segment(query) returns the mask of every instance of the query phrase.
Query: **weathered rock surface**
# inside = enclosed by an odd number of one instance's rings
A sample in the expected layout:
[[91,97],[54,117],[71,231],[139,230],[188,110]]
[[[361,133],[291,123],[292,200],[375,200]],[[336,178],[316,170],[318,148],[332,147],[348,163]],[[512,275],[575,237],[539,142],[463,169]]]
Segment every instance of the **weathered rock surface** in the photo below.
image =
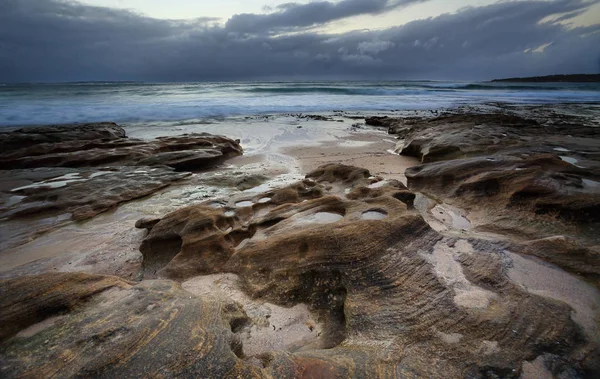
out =
[[[490,114],[452,114],[429,119],[419,118],[400,119],[385,117],[367,118],[368,125],[387,127],[390,133],[397,135],[400,141],[397,147],[398,153],[419,158],[424,163],[478,156],[484,154],[519,152],[550,152],[569,151],[583,158],[599,159],[600,155],[598,140],[600,136],[600,128],[584,125],[568,117],[562,122],[530,119],[515,115],[500,113]],[[564,149],[565,142],[573,148]]]
[[564,122],[530,121],[517,116],[488,114],[478,115],[469,114],[448,116],[426,120],[413,119],[408,122],[386,119],[391,131],[399,134],[404,140],[401,153],[418,156],[425,162],[436,161],[407,169],[408,188],[423,193],[438,202],[460,207],[470,222],[469,233],[490,233],[496,238],[509,239],[516,243],[512,249],[521,253],[533,255],[560,266],[571,272],[585,275],[597,281],[600,276],[600,179],[600,129],[569,118]]
[[[190,175],[189,173],[176,172],[169,167],[128,167],[112,168],[108,167],[99,170],[90,168],[72,170],[64,175],[56,176],[65,172],[64,169],[55,170],[54,168],[29,170],[0,171],[0,178],[7,177],[7,181],[3,183],[2,187],[9,185],[0,198],[4,198],[4,204],[0,208],[0,216],[3,220],[0,224],[0,233],[3,237],[0,243],[0,249],[5,250],[22,243],[32,237],[53,229],[70,221],[80,221],[89,219],[101,213],[116,208],[119,204],[147,196]],[[11,179],[24,182],[17,187],[9,188],[16,184]],[[22,223],[27,226],[21,228],[16,226],[15,222]],[[32,182],[27,179],[37,180],[31,184],[27,184]],[[52,178],[39,181],[48,176]]]
[[457,202],[473,208],[484,206],[492,208],[523,210],[539,215],[550,214],[567,221],[586,223],[596,223],[600,221],[600,202],[599,189],[595,184],[598,178],[588,171],[565,162],[554,155],[544,154],[513,156],[495,155],[441,162],[413,167],[407,170],[409,185],[413,190],[422,191],[447,198],[455,198]]
[[243,364],[236,355],[236,343],[230,324],[234,325],[241,313],[235,306],[222,308],[221,304],[193,297],[172,281],[148,281],[135,285],[117,278],[79,274],[49,274],[0,282],[2,313],[0,331],[0,374],[3,378],[44,377],[50,376],[115,378],[151,376],[233,378],[258,376],[258,368]]
[[0,219],[11,221],[35,218],[34,222],[25,231],[5,223],[0,223],[0,231],[3,237],[2,248],[18,245],[32,236],[52,229],[68,220],[84,220],[111,209],[122,203],[149,195],[190,175],[187,171],[199,171],[208,169],[232,157],[243,154],[239,141],[204,133],[160,138],[149,141],[126,138],[124,130],[112,122],[98,124],[66,125],[26,128],[0,134],[0,145],[4,147],[0,153]]
[[5,152],[23,149],[42,144],[50,144],[63,143],[69,141],[113,140],[125,138],[126,134],[124,130],[115,123],[106,122],[102,123],[97,123],[70,125],[60,125],[22,128],[14,131],[0,133],[0,151]]
[[114,207],[123,202],[143,197],[169,185],[173,182],[186,177],[190,173],[179,173],[164,167],[155,168],[143,167],[124,167],[117,169],[106,168],[101,171],[94,171],[87,169],[81,170],[40,182],[12,189],[11,194],[24,198],[17,202],[18,206],[7,211],[1,215],[10,219],[16,219],[31,215],[42,216],[49,213],[70,213],[73,220],[80,220],[87,219]]
[[[598,377],[600,373],[600,302],[598,221],[598,154],[596,138],[582,138],[588,125],[573,126],[572,118],[562,123],[485,113],[423,120],[400,121],[384,118],[374,122],[399,126],[397,132],[416,142],[426,131],[428,142],[411,143],[419,157],[429,163],[408,170],[409,188],[395,180],[383,180],[360,168],[335,164],[321,166],[293,185],[260,193],[249,191],[233,197],[181,208],[162,217],[147,217],[136,222],[141,255],[124,267],[123,277],[142,281],[137,283],[114,277],[74,273],[19,277],[0,281],[0,377],[84,377],[329,378],[461,377],[465,378]],[[15,171],[6,191],[25,186],[7,198],[7,211],[19,220],[15,205],[37,195],[36,202],[51,201],[84,218],[110,203],[92,199],[82,199],[83,207],[57,192],[45,201],[37,183],[52,187],[70,181],[69,186],[90,184],[86,191],[110,185],[92,181],[126,172],[146,177],[175,175],[194,159],[172,139],[167,150],[154,150],[158,141],[147,147],[153,154],[122,159],[133,167],[100,169],[107,172],[92,177],[94,170],[60,167]],[[251,177],[229,183],[242,188],[260,184],[263,178]],[[86,264],[115,257],[109,251],[85,256]],[[496,148],[486,149],[485,140],[502,128]],[[117,148],[141,151],[136,141],[116,140],[101,142],[131,144]],[[542,130],[566,130],[568,124],[574,134],[534,135]],[[126,187],[113,191],[110,201],[128,196]],[[212,143],[203,154],[219,160]],[[99,273],[115,272],[114,265]],[[154,167],[134,167],[142,162]]]
[[[2,317],[1,368],[3,377],[37,376],[42,375],[115,377],[148,375],[170,377],[286,377],[293,378],[365,377],[374,378],[409,377],[519,377],[531,361],[557,376],[572,377],[593,376],[599,374],[597,312],[588,306],[534,293],[508,275],[520,261],[511,261],[502,244],[482,240],[443,236],[431,228],[413,206],[414,194],[400,183],[373,178],[365,169],[329,164],[307,175],[306,180],[282,189],[184,208],[157,220],[142,220],[137,226],[151,230],[142,244],[144,280],[138,285],[111,277],[70,274],[35,276],[0,282]],[[574,282],[593,295],[597,297],[597,290],[582,282]],[[572,306],[579,317],[571,318]]]
[[[53,143],[41,143],[7,151],[0,154],[0,169],[19,169],[43,167],[76,167],[117,166],[153,166],[164,165],[180,170],[199,170],[208,168],[226,159],[243,154],[239,143],[228,138],[204,133],[171,137],[161,137],[151,141],[123,138],[106,140],[102,139],[90,140],[86,139],[65,141]],[[9,135],[15,132],[5,133]]]

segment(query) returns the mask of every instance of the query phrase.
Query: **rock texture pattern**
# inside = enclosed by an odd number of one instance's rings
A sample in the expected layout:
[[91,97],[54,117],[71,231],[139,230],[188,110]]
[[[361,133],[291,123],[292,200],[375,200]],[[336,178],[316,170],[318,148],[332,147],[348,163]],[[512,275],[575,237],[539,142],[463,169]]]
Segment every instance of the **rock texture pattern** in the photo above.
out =
[[457,114],[428,119],[400,119],[384,118],[372,119],[370,123],[384,125],[401,140],[398,144],[398,153],[419,157],[425,164],[408,169],[406,173],[409,189],[423,193],[433,200],[427,206],[429,211],[442,213],[439,204],[448,204],[459,208],[469,221],[465,227],[473,235],[483,234],[516,242],[512,249],[521,253],[539,257],[572,272],[588,276],[595,281],[599,280],[600,235],[600,128],[571,116],[530,119],[514,114],[492,113],[488,114]]
[[[0,134],[0,218],[6,220],[41,220],[37,226],[31,227],[33,233],[43,232],[67,220],[84,220],[111,209],[124,202],[144,197],[190,175],[189,171],[200,171],[208,169],[232,157],[241,155],[243,151],[238,142],[225,137],[202,133],[171,137],[163,137],[149,141],[126,138],[125,131],[114,123],[100,123],[26,128]],[[21,243],[22,239],[8,243],[13,231],[7,229],[3,243],[4,248]]]
[[530,292],[516,281],[510,257],[502,244],[483,239],[446,236],[429,227],[415,206],[417,195],[398,182],[372,177],[366,169],[334,164],[321,167],[300,182],[281,189],[183,208],[160,219],[142,219],[137,225],[150,231],[140,248],[144,256],[144,279],[139,285],[111,277],[70,274],[43,275],[0,282],[0,308],[6,310],[1,319],[0,368],[3,377],[68,376],[116,377],[141,376],[231,378],[243,377],[270,378],[395,378],[414,377],[519,378],[524,371],[537,366],[558,377],[581,377],[598,375],[598,329],[585,312],[571,318],[572,304]]
[[[275,189],[261,184],[265,178],[229,179],[229,185],[251,190],[182,207],[163,216],[138,219],[137,231],[112,248],[79,257],[87,265],[97,265],[122,278],[73,272],[23,276],[13,273],[0,282],[0,378],[56,377],[311,378],[592,378],[600,377],[600,219],[600,159],[599,128],[572,116],[546,116],[537,109],[524,113],[445,114],[434,118],[368,118],[367,123],[387,128],[400,139],[397,152],[417,157],[424,163],[407,170],[408,185],[374,176],[365,168],[329,163],[307,174],[303,180]],[[3,174],[3,215],[13,223],[37,215],[65,214],[79,221],[187,176],[187,172],[242,152],[236,142],[221,137],[200,135],[143,141],[127,140],[116,125],[84,126],[78,131],[55,127],[54,137],[28,130],[0,138],[5,147],[0,162],[22,168]],[[141,253],[118,255],[113,250],[137,244]],[[13,148],[20,139],[23,149]]]

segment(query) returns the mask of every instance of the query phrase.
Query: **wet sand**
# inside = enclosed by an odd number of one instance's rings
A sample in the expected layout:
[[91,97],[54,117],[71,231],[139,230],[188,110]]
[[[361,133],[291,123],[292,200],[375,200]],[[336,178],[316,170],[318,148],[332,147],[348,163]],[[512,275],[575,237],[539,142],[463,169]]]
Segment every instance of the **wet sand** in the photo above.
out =
[[329,142],[323,143],[317,146],[304,146],[284,148],[282,152],[287,155],[294,157],[298,162],[302,172],[309,172],[326,163],[338,163],[366,168],[375,176],[380,176],[386,179],[397,179],[406,185],[406,178],[404,174],[407,168],[420,164],[419,159],[393,154],[392,152],[396,144],[396,140],[385,132],[374,130],[370,130],[358,134],[354,134],[344,139],[333,143]]

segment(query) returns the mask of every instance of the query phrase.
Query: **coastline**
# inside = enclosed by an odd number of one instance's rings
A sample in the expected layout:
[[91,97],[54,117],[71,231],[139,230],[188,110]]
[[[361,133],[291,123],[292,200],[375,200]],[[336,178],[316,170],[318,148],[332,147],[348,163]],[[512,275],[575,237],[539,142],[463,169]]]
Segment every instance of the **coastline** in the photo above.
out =
[[[191,205],[242,193],[253,188],[236,189],[232,182],[246,180],[260,190],[288,185],[303,178],[305,174],[324,164],[335,163],[364,167],[374,175],[389,180],[397,180],[406,185],[405,170],[421,163],[416,158],[398,154],[395,147],[400,142],[383,127],[366,126],[363,121],[370,116],[383,117],[431,118],[444,114],[507,111],[540,117],[563,114],[568,117],[577,111],[593,123],[600,123],[600,103],[579,104],[569,103],[539,106],[524,104],[490,103],[479,106],[465,106],[442,110],[426,110],[354,112],[325,112],[310,114],[281,114],[235,117],[212,123],[179,122],[175,123],[125,124],[124,128],[128,137],[148,140],[200,132],[226,136],[240,140],[245,155],[232,158],[228,162],[170,185],[147,198],[132,201],[83,223],[59,221],[59,227],[18,238],[29,242],[6,246],[10,238],[3,237],[4,248],[0,256],[0,278],[18,266],[46,259],[54,269],[73,271],[81,269],[66,257],[59,258],[67,248],[78,247],[72,256],[90,253],[90,246],[101,246],[93,255],[104,256],[122,248],[130,253],[120,255],[123,260],[139,263],[140,255],[137,249],[142,234],[134,228],[135,221],[144,217],[158,217],[185,205]],[[48,270],[48,264],[34,264],[30,274]],[[444,210],[445,217],[450,217],[457,212]],[[117,244],[111,247],[112,241],[125,241],[125,246]],[[28,222],[16,229],[28,230]],[[440,221],[429,217],[429,221],[435,224]],[[234,179],[222,181],[228,175]],[[72,241],[81,241],[79,246]],[[57,258],[57,263],[50,263]]]
[[[100,307],[113,303],[117,317],[131,311],[122,301],[135,287],[157,300],[143,306],[145,320],[164,319],[156,313],[179,299],[235,314],[226,323],[226,336],[233,335],[232,344],[219,350],[218,360],[234,351],[240,365],[248,365],[249,370],[271,370],[263,354],[294,356],[302,367],[305,353],[312,354],[338,370],[339,362],[328,355],[332,350],[352,362],[365,362],[363,375],[371,373],[369,366],[402,364],[370,352],[377,345],[391,358],[408,346],[419,346],[405,354],[416,359],[457,352],[441,363],[457,375],[465,370],[464,361],[480,370],[522,373],[523,379],[549,373],[549,362],[560,360],[594,371],[600,304],[598,281],[596,219],[571,221],[594,203],[600,178],[599,154],[594,133],[599,124],[600,106],[585,109],[575,104],[543,106],[487,104],[481,107],[468,106],[447,111],[374,112],[363,114],[341,112],[309,115],[248,116],[211,124],[186,124],[175,127],[126,125],[128,138],[117,141],[149,148],[160,141],[168,149],[206,133],[226,135],[245,152],[181,178],[147,196],[127,201],[84,221],[34,219],[17,222],[4,220],[3,232],[11,228],[16,242],[0,253],[0,278],[12,283],[31,278],[76,278],[90,274],[123,281],[101,295]],[[68,313],[47,324],[35,324],[14,337],[15,344],[46,329],[53,331],[71,320]],[[532,190],[534,200],[550,198],[550,215],[528,209]],[[422,377],[441,372],[438,367],[413,363]],[[95,175],[74,169],[65,175],[67,181]],[[185,327],[198,321],[192,316],[164,324]],[[219,243],[235,252],[230,261],[220,263],[223,249]],[[570,355],[555,350],[557,340]],[[50,227],[36,231],[31,222]],[[35,187],[37,183],[22,183],[18,186]],[[496,186],[494,176],[507,185]],[[511,358],[497,361],[500,353]]]
[[[124,127],[129,137],[150,140],[154,138],[198,132],[215,133],[241,139],[244,155],[231,159],[224,164],[171,185],[147,198],[133,201],[82,223],[68,221],[59,228],[24,238],[34,238],[29,242],[4,249],[0,255],[0,277],[6,277],[7,273],[19,266],[34,263],[27,273],[32,274],[53,270],[65,271],[90,270],[94,273],[106,273],[119,265],[126,268],[118,271],[126,272],[131,263],[138,264],[141,256],[137,250],[143,234],[133,226],[139,218],[161,216],[180,207],[243,193],[221,178],[230,176],[234,182],[246,179],[262,189],[288,185],[303,178],[304,174],[325,163],[355,164],[372,170],[373,174],[407,183],[404,174],[405,169],[419,163],[416,159],[393,154],[396,142],[385,130],[363,126],[356,128],[351,127],[360,119],[336,117],[330,114],[334,119],[326,121],[282,115],[265,120],[259,117],[257,121],[240,118],[234,123],[203,125],[186,125],[176,128],[160,128]],[[95,268],[86,263],[82,265],[88,255],[92,255],[96,261],[106,256],[117,255],[121,261],[107,267]],[[9,238],[3,238],[3,244],[10,243]],[[22,275],[24,271],[19,270],[12,275]],[[25,222],[21,228],[27,230],[29,225]],[[47,259],[46,263],[34,262]],[[240,123],[245,124],[247,128],[241,128]]]

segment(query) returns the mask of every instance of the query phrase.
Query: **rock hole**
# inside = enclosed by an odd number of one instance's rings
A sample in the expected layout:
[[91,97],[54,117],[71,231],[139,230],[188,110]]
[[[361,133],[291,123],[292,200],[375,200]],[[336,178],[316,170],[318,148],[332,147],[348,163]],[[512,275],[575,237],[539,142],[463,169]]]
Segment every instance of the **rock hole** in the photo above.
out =
[[243,343],[240,336],[238,334],[234,334],[231,339],[230,342],[230,348],[235,355],[239,358],[241,359],[245,358],[245,355],[243,351]]
[[265,228],[269,228],[275,225],[284,220],[286,219],[282,217],[274,217],[276,218],[269,219],[260,224],[261,227]]
[[414,208],[414,203],[416,196],[414,193],[407,191],[401,191],[403,192],[398,192],[393,195],[393,197],[407,205],[408,208],[410,209]]
[[308,252],[309,248],[309,246],[307,242],[302,242],[299,247],[299,257],[300,259],[304,259],[306,256]]
[[250,323],[250,320],[246,317],[234,317],[229,322],[231,330],[234,333],[239,333],[244,327]]
[[143,279],[153,279],[157,277],[157,272],[166,266],[181,250],[183,243],[182,237],[174,234],[162,239],[148,239],[144,240],[140,248],[143,256],[143,262],[142,267],[143,275]]

